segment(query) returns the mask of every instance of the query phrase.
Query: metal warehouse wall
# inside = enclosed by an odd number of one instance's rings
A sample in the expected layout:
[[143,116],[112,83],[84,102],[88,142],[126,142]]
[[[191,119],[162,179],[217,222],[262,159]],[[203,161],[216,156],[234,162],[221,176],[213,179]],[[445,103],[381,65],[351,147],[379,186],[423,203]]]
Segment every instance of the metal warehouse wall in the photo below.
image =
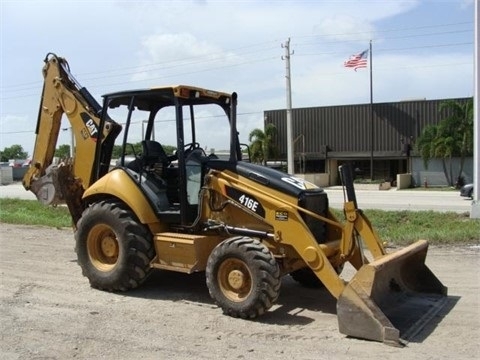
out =
[[[325,151],[326,145],[331,149],[327,157],[346,158],[350,157],[363,158],[371,157],[371,127],[370,104],[359,104],[357,105],[301,108],[292,109],[292,134],[294,142],[294,154],[305,153],[311,158],[325,158]],[[426,125],[436,124],[449,114],[445,111],[439,112],[440,104],[447,100],[453,100],[463,103],[471,98],[456,98],[451,99],[407,101],[387,103],[373,103],[374,142],[374,157],[393,158],[402,156],[402,148],[401,137],[406,138],[412,137],[414,142]],[[286,159],[287,148],[286,137],[286,109],[280,110],[269,110],[264,112],[265,124],[272,123],[277,127],[277,134],[276,141],[281,159]]]

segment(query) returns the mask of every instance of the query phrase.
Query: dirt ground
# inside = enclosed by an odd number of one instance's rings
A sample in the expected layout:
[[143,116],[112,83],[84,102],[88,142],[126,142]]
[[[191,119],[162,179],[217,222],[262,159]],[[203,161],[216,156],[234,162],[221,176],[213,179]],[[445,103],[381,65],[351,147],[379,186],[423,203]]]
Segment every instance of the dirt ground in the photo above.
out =
[[446,305],[426,327],[403,348],[392,347],[379,343],[345,337],[338,332],[334,298],[325,291],[302,288],[288,277],[284,278],[281,295],[277,304],[264,316],[254,321],[235,319],[225,316],[209,297],[204,278],[202,274],[188,275],[158,271],[139,289],[121,294],[108,293],[92,289],[77,266],[72,230],[0,224],[0,270],[1,274],[0,349],[2,359],[260,359],[400,359],[480,359],[479,342],[480,332],[480,247],[430,247],[426,264],[449,289],[449,297]]

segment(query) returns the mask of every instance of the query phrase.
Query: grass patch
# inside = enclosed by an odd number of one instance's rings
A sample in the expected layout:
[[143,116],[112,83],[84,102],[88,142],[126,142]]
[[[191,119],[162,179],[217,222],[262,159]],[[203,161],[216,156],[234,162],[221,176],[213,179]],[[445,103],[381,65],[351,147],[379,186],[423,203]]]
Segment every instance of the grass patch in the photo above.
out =
[[32,225],[41,225],[59,228],[64,227],[70,227],[72,222],[70,215],[66,206],[60,206],[54,207],[50,206],[46,206],[35,200],[23,200],[11,198],[2,198],[0,201],[0,221],[6,223]]
[[380,184],[384,182],[385,182],[385,180],[375,179],[371,180],[373,179],[360,178],[356,178],[355,180],[354,178],[354,184]]
[[[469,214],[465,213],[422,211],[388,211],[367,209],[363,211],[372,224],[375,230],[378,234],[381,240],[386,242],[390,245],[408,245],[420,239],[428,240],[431,244],[440,245],[455,245],[480,244],[480,219],[470,219]],[[333,210],[334,214],[340,219],[343,219],[343,213],[339,210]]]
[[442,245],[465,244],[476,244],[480,243],[480,219],[470,219],[468,212],[462,214],[451,212],[444,213],[431,211],[394,211],[366,210],[365,213],[372,222],[381,239],[390,243],[401,245],[406,245],[414,242],[419,239],[427,239],[431,244]]
[[[440,245],[455,245],[480,244],[480,219],[470,219],[467,213],[460,214],[451,212],[446,213],[430,211],[387,211],[366,209],[364,212],[382,240],[392,245],[407,245],[421,239],[427,239],[431,244]],[[71,220],[68,210],[65,206],[52,207],[43,205],[35,200],[6,199],[0,199],[0,221],[5,223],[49,226],[58,228],[71,226]],[[341,210],[331,209],[339,219],[343,219],[343,214]]]

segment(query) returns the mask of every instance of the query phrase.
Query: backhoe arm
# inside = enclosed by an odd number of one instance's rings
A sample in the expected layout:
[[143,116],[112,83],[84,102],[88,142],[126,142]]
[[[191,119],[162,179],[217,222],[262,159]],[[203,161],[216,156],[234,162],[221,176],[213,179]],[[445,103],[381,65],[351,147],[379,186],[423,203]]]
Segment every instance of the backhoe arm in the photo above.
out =
[[[45,59],[45,64],[43,68],[44,83],[36,128],[36,140],[31,165],[23,179],[23,184],[26,189],[34,192],[39,200],[46,204],[53,204],[62,202],[71,203],[78,203],[83,192],[109,164],[114,139],[122,129],[120,125],[109,119],[102,125],[100,116],[102,108],[86,89],[80,86],[70,72],[68,64],[65,59],[49,53]],[[66,114],[70,123],[75,143],[73,159],[62,159],[60,166],[52,165],[63,114]],[[104,148],[98,152],[103,158],[97,157],[97,139]],[[104,128],[101,135],[100,128]]]

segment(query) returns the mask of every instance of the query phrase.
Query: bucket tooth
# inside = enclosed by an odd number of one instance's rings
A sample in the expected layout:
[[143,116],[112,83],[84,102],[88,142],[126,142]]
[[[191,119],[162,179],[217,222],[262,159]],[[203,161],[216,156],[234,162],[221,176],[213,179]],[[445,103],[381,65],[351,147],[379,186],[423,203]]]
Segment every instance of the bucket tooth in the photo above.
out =
[[361,267],[346,287],[340,296],[337,303],[337,314],[340,332],[350,336],[383,342],[390,345],[402,345],[402,335],[408,333],[412,334],[412,327],[424,326],[426,322],[420,320],[445,304],[447,289],[435,276],[425,264],[428,242],[421,240],[405,248],[377,259]]

